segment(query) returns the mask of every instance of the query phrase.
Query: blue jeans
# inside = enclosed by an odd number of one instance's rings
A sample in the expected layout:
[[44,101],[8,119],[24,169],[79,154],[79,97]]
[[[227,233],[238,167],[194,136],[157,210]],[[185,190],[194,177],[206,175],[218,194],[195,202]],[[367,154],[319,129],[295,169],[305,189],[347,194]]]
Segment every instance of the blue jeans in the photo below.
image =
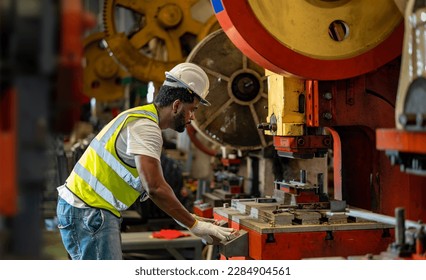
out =
[[122,260],[121,239],[121,235],[120,228],[122,219],[117,217],[110,212],[106,210],[94,208],[75,208],[60,197],[58,197],[57,211],[58,225],[65,248],[70,256],[74,260]]

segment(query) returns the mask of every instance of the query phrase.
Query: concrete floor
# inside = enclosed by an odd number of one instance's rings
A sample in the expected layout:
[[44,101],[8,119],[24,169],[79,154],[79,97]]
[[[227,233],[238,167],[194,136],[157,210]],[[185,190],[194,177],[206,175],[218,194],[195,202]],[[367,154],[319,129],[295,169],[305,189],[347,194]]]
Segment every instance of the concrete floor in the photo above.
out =
[[68,255],[62,243],[62,242],[59,231],[53,231],[43,230],[43,240],[42,253],[43,259],[52,260],[69,260]]

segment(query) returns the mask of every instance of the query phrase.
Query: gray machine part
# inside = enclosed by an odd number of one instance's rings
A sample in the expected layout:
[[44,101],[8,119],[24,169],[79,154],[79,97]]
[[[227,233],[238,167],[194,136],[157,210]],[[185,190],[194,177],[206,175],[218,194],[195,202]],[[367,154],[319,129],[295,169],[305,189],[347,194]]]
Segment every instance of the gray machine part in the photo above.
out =
[[193,49],[186,61],[200,65],[208,74],[210,82],[210,89],[207,99],[212,105],[208,107],[202,106],[197,110],[193,127],[212,142],[220,145],[242,150],[251,150],[260,149],[272,144],[272,137],[264,135],[263,131],[256,128],[258,124],[266,121],[268,100],[267,85],[267,80],[264,69],[247,58],[240,50],[235,47],[222,30],[217,30],[206,37]]
[[249,257],[249,253],[248,232],[244,230],[239,230],[239,231],[235,233],[235,238],[229,241],[219,243],[219,251],[223,256],[227,258],[234,257]]

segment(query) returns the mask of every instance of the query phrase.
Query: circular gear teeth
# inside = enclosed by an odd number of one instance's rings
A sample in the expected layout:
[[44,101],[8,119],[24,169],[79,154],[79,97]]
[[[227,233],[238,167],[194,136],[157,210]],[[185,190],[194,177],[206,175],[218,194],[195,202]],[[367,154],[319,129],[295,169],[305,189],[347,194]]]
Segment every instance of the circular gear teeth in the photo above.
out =
[[104,38],[104,32],[97,32],[84,39],[84,54],[85,62],[83,70],[84,84],[83,92],[86,96],[95,98],[99,101],[114,101],[123,98],[125,90],[122,81],[124,78],[129,76],[129,73],[122,69],[109,54],[106,49],[101,47],[101,43]]
[[267,116],[268,94],[267,79],[264,69],[249,59],[238,49],[233,44],[222,30],[218,30],[206,36],[192,51],[186,60],[201,66],[209,76],[210,84],[210,91],[206,98],[212,106],[200,106],[196,112],[193,124],[194,128],[212,142],[224,146],[241,150],[253,150],[260,149],[272,144],[272,137],[264,134],[262,130],[257,129],[258,124],[266,121]]
[[[116,58],[134,77],[144,82],[151,81],[161,83],[164,78],[164,72],[171,69],[175,65],[184,61],[194,46],[207,35],[220,28],[210,3],[208,0],[158,0],[154,1],[148,0],[131,1],[117,0],[105,0],[103,11],[104,30],[109,50]],[[120,25],[116,21],[116,15],[120,15]],[[121,27],[126,24],[126,28]]]
[[111,0],[105,0],[102,11],[102,17],[103,27],[103,31],[107,37],[108,36],[111,34],[107,31],[110,30],[106,27],[107,25],[107,21],[109,20],[107,8],[108,7],[112,4],[109,4],[107,3],[113,1]]

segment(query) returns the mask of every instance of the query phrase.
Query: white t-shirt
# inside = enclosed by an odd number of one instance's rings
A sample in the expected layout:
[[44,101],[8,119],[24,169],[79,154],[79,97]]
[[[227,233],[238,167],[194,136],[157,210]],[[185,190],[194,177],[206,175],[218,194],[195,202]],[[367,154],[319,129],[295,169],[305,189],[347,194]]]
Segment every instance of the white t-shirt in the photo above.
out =
[[[122,129],[117,139],[116,147],[118,156],[125,162],[131,166],[135,167],[134,156],[137,155],[146,155],[154,158],[160,161],[163,142],[161,130],[157,123],[145,118],[141,118],[127,124],[127,126]],[[88,207],[83,202],[65,187],[65,184],[57,188],[60,197],[67,201],[70,204],[76,207],[83,208]],[[144,186],[146,186],[144,181]]]
[[127,145],[126,154],[134,157],[134,155],[144,155],[149,156],[155,158],[160,161],[163,143],[162,135],[160,127],[154,122],[145,118],[143,118],[132,122],[127,125]]

